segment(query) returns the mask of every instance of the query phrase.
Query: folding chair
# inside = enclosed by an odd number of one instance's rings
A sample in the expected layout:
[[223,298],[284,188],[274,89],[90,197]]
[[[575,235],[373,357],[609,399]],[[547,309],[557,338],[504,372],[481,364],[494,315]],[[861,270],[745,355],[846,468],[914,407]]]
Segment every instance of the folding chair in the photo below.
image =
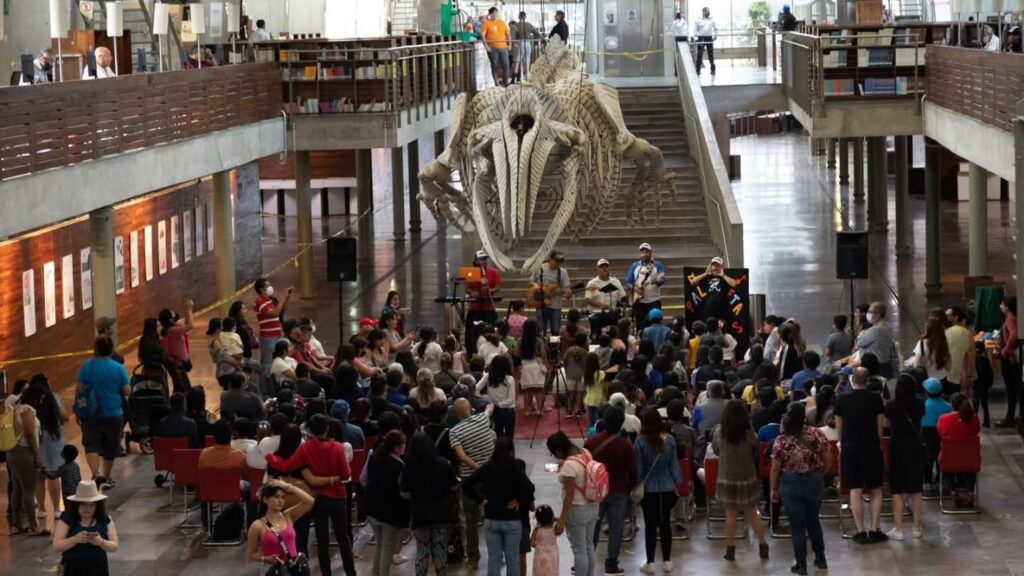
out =
[[[704,484],[707,501],[707,527],[706,538],[710,540],[720,540],[725,539],[725,535],[714,535],[712,529],[712,523],[724,523],[725,520],[724,509],[722,515],[715,515],[713,512],[714,507],[717,503],[717,478],[719,470],[719,459],[716,457],[706,457],[704,462],[705,478]],[[740,512],[737,519],[737,539],[743,539],[747,538],[747,533],[746,520],[744,514]],[[739,523],[743,521],[742,530],[739,530]]]
[[250,499],[254,502],[259,503],[259,490],[262,488],[266,471],[262,469],[251,468],[247,467],[245,473],[245,478],[250,484]]
[[[838,521],[840,534],[843,539],[851,539],[855,534],[851,533],[847,533],[844,523],[844,511],[848,513],[852,520],[851,491],[842,481],[841,468],[838,459],[836,467],[839,480],[839,504]],[[845,498],[846,504],[842,504]]]
[[[758,475],[761,482],[770,482],[772,462],[772,458],[767,454],[771,443],[765,442],[759,442],[757,452]],[[772,511],[773,504],[769,498],[766,502],[766,509],[768,512],[768,522],[770,535],[774,538],[790,538],[789,533],[779,532]],[[781,506],[780,504],[780,512],[778,516],[779,523],[782,523]]]
[[[687,447],[683,456],[679,462],[682,478],[676,487],[676,492],[680,499],[684,512],[684,518],[688,521],[693,520],[693,511],[691,507],[693,504],[693,500],[691,488],[692,481],[691,477],[692,471],[692,447]],[[690,540],[689,533],[685,531],[679,534],[673,534],[672,540]]]
[[182,522],[178,524],[178,528],[201,528],[202,524],[189,524],[188,521],[191,509],[189,505],[189,492],[192,488],[193,492],[198,488],[200,477],[198,463],[201,449],[187,449],[172,449],[172,459],[171,470],[173,477],[173,485],[183,489],[184,514]]
[[[889,457],[890,437],[882,437],[880,440],[880,447],[882,452],[883,464],[883,484],[882,488],[883,492],[881,517],[892,517],[898,512],[902,515],[906,513],[906,509],[897,511],[893,505],[890,478],[890,464]],[[869,502],[869,497],[866,493],[862,498],[866,503]],[[885,504],[889,504],[890,511],[886,512]]]
[[[827,495],[828,490],[836,485],[838,475],[839,459],[838,441],[829,441],[829,450],[832,454],[833,462],[831,469],[825,470],[824,473],[825,489]],[[837,509],[836,514],[819,512],[819,519],[836,519],[840,518],[842,504],[841,499],[838,495],[838,487],[837,490],[837,498],[823,498],[821,511],[825,510],[825,504],[835,504]]]
[[[355,497],[357,493],[357,488],[361,488],[361,484],[359,480],[367,461],[368,448],[362,449],[354,449],[350,468],[352,473],[352,477],[346,488],[348,496],[362,509],[363,504],[359,498]],[[359,522],[355,514],[350,513],[349,522],[359,527],[366,525],[366,521]]]
[[[188,438],[183,437],[179,438],[171,438],[153,437],[154,461],[154,470],[158,473],[154,479],[154,484],[159,488],[163,486],[173,475],[172,468],[173,450],[178,449],[188,449]],[[168,507],[173,506],[173,484],[168,484],[169,492],[169,498]]]
[[[981,457],[980,436],[976,436],[968,438],[947,438],[941,440],[939,457],[940,509],[944,514],[977,514],[981,512],[978,506],[979,493],[977,476],[981,468]],[[949,497],[943,488],[942,478],[944,474],[961,474],[963,473],[972,473],[976,476],[973,493],[974,497],[973,507],[967,508],[947,508],[946,504]]]
[[213,504],[245,504],[240,489],[242,477],[242,470],[216,470],[206,469],[201,472],[199,479],[199,499],[203,506],[210,506],[207,516],[207,525],[208,539],[201,545],[208,547],[235,546],[243,543],[242,530],[237,540],[225,542],[213,542],[214,509]]

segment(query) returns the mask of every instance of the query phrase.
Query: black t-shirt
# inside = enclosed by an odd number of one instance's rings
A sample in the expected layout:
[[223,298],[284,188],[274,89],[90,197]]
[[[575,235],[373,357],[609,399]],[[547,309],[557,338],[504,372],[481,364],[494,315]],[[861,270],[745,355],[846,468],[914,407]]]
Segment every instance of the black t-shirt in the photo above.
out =
[[841,443],[870,444],[878,445],[880,441],[878,436],[877,423],[877,416],[884,413],[884,407],[882,399],[879,394],[865,390],[854,389],[850,392],[841,394],[837,398],[834,411],[835,415],[842,418],[842,432]]
[[407,468],[401,478],[400,489],[411,494],[411,524],[414,529],[433,525],[446,524],[450,521],[452,505],[452,494],[451,490],[458,482],[453,467],[445,458],[437,457],[428,474],[419,478]]
[[700,281],[700,287],[704,293],[704,318],[713,317],[727,322],[732,316],[729,304],[729,295],[730,287],[723,277],[719,276],[709,276]]

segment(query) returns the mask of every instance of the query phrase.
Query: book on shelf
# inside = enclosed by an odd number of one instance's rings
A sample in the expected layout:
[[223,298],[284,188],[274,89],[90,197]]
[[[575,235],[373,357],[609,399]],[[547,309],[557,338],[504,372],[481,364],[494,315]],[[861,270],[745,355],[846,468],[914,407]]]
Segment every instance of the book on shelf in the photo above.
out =
[[901,44],[922,44],[926,42],[926,29],[922,28],[896,28],[894,34],[894,43],[898,45]]
[[255,58],[256,62],[262,63],[269,62],[276,62],[276,56],[275,52],[273,48],[257,48],[255,51]]
[[894,28],[883,28],[878,30],[868,30],[864,31],[858,35],[857,42],[858,46],[864,47],[877,46],[892,46]]
[[847,44],[847,38],[849,30],[833,30],[821,34],[820,39],[820,45],[824,48],[832,46],[842,46]]
[[926,51],[922,48],[914,46],[915,47],[903,47],[895,49],[895,66],[919,66],[925,64],[925,57]]
[[871,48],[862,48],[857,50],[857,63],[859,67],[892,66],[893,62],[891,51],[889,47],[873,47]]
[[849,51],[845,50],[833,50],[823,52],[822,63],[825,68],[835,68],[844,67],[848,65],[849,58],[848,57]]
[[826,79],[824,82],[824,92],[826,96],[842,96],[855,94],[854,89],[854,79]]
[[870,78],[865,78],[860,87],[862,95],[893,95],[897,94],[897,78]]

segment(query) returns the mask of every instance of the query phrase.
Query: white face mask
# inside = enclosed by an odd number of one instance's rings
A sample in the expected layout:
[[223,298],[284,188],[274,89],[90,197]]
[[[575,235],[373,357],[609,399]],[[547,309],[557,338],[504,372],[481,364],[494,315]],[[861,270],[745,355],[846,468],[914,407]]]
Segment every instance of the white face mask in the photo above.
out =
[[868,312],[866,316],[869,323],[874,324],[877,322],[877,318],[875,313],[869,312]]
[[266,294],[268,297],[274,295],[274,289],[272,285],[268,285],[266,288]]

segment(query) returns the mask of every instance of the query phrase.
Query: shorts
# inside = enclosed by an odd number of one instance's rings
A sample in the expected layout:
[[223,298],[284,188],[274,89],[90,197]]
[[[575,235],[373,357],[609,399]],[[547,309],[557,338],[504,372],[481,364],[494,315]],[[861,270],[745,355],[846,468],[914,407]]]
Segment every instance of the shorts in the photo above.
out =
[[87,454],[94,453],[99,454],[104,460],[112,460],[118,457],[120,451],[124,421],[123,417],[117,416],[115,417],[90,417],[82,419],[82,441]]
[[582,379],[575,379],[565,378],[565,388],[567,392],[580,392],[584,391],[584,385]]
[[843,443],[840,455],[840,463],[841,483],[848,489],[863,489],[870,490],[881,487],[883,483],[883,458],[881,448],[877,445],[850,443]]

